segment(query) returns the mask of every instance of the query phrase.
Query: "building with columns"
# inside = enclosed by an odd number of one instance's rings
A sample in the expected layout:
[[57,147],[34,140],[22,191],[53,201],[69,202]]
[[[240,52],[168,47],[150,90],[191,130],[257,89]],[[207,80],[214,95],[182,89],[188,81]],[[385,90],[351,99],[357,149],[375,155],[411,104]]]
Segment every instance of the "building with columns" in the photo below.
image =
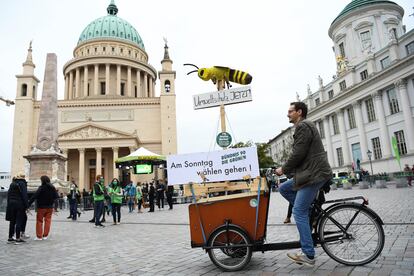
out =
[[[101,174],[108,180],[115,178],[130,179],[128,174],[119,175],[120,171],[114,166],[114,160],[130,153],[140,147],[144,147],[158,154],[175,154],[177,150],[176,119],[175,72],[172,67],[172,61],[169,56],[167,42],[164,48],[164,58],[161,62],[161,69],[158,73],[155,68],[149,64],[143,41],[136,29],[125,20],[117,16],[119,10],[113,0],[107,9],[107,15],[92,21],[82,32],[73,52],[73,58],[64,65],[63,72],[65,81],[64,90],[64,99],[58,100],[58,142],[60,148],[68,159],[66,163],[66,180],[74,179],[81,189],[91,190],[96,175]],[[39,117],[40,103],[37,99],[39,79],[34,74],[35,65],[32,56],[32,46],[30,45],[22,74],[17,76],[17,86],[12,155],[12,175],[25,170],[25,161],[23,156],[28,154],[36,142]],[[133,180],[148,181],[152,176],[133,176]],[[160,83],[159,97],[155,92],[155,83],[158,75]]]
[[[347,171],[358,164],[371,173],[369,156],[370,152],[374,174],[384,172],[395,172],[401,170],[394,157],[391,140],[395,137],[403,169],[404,163],[414,164],[414,29],[407,32],[402,22],[404,11],[399,5],[391,1],[365,0],[352,0],[334,20],[329,28],[328,33],[333,42],[333,48],[337,63],[337,71],[332,81],[325,85],[320,77],[318,89],[313,93],[308,85],[308,93],[305,101],[309,107],[308,118],[317,124],[331,166],[337,171]],[[271,153],[273,157],[282,149],[274,146]],[[277,139],[272,139],[271,143],[277,144]]]

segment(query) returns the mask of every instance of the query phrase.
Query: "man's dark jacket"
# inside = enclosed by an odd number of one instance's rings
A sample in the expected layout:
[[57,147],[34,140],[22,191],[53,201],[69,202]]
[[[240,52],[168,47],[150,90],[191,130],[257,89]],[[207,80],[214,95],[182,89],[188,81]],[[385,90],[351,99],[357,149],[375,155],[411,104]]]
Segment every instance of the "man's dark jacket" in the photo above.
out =
[[149,193],[148,191],[149,199],[150,200],[154,200],[155,196],[155,189],[153,185],[150,185],[149,188]]
[[282,166],[284,174],[290,177],[293,176],[295,181],[294,188],[295,190],[299,190],[305,186],[313,184],[318,182],[330,180],[332,177],[332,171],[330,166],[318,131],[313,123],[307,120],[301,120],[297,125],[293,137],[294,139],[292,153],[284,166]]
[[34,195],[33,195],[29,201],[29,206],[35,201],[33,200],[37,200],[37,208],[53,208],[54,206],[54,202],[59,196],[55,187],[50,183],[43,183],[37,190]]

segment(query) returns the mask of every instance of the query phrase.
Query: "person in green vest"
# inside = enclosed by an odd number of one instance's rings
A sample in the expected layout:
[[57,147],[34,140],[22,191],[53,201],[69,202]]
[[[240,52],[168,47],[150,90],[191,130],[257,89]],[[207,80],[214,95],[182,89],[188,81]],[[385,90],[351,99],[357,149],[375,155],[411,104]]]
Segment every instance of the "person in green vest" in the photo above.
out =
[[341,182],[343,186],[344,187],[348,185],[349,183],[348,178],[343,178],[341,181]]
[[119,180],[115,177],[111,182],[110,187],[108,192],[111,198],[112,211],[113,219],[113,224],[115,225],[120,224],[121,214],[121,207],[123,195],[122,189]]
[[104,178],[101,174],[96,177],[96,181],[93,188],[94,209],[95,217],[95,227],[103,227],[105,226],[101,224],[100,218],[102,215],[103,210],[104,206],[104,197],[105,193]]
[[137,182],[136,189],[136,201],[138,205],[138,213],[142,213],[141,209],[143,204],[143,194],[141,186],[141,183],[139,182]]

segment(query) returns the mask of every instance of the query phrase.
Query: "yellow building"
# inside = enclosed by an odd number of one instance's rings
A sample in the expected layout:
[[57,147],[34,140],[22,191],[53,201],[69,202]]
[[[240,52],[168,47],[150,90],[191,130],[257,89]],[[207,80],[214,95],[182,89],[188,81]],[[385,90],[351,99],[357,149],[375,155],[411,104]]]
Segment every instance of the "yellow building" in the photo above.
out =
[[[126,21],[117,16],[118,9],[113,0],[107,9],[107,15],[92,21],[82,32],[73,53],[73,58],[64,65],[63,71],[65,82],[64,100],[58,100],[58,143],[60,148],[67,157],[66,168],[66,180],[74,179],[82,189],[90,190],[96,175],[101,173],[108,180],[128,175],[118,176],[119,172],[114,166],[114,160],[131,152],[140,147],[144,147],[158,154],[175,154],[177,150],[176,121],[175,71],[173,71],[167,44],[165,44],[161,70],[158,74],[160,85],[160,96],[155,96],[155,84],[158,72],[149,64],[143,41],[135,28]],[[32,48],[30,44],[22,74],[17,76],[17,88],[13,138],[12,161],[12,175],[25,170],[26,160],[22,157],[29,154],[36,141],[39,121],[40,102],[37,98],[39,80],[34,74],[35,65],[32,60]],[[150,177],[134,176],[133,180],[147,181]]]

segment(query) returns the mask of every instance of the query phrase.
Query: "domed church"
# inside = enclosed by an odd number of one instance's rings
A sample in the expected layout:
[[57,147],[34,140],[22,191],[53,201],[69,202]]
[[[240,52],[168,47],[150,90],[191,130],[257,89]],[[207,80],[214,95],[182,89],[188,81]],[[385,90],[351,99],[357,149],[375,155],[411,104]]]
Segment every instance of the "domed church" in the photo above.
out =
[[[175,154],[177,150],[176,121],[175,70],[174,72],[166,43],[164,47],[164,55],[158,75],[160,83],[159,97],[155,95],[155,85],[157,78],[157,71],[149,62],[143,40],[135,28],[125,20],[118,16],[118,9],[113,0],[107,8],[107,15],[94,20],[84,28],[73,51],[73,58],[63,66],[64,81],[64,100],[58,100],[58,145],[67,159],[65,167],[65,180],[75,180],[80,189],[91,190],[96,175],[101,174],[108,180],[121,177],[125,179],[128,175],[120,176],[114,165],[114,159],[127,155],[141,146],[158,154]],[[34,74],[35,65],[32,58],[32,46],[30,45],[21,75],[17,75],[17,89],[13,139],[12,162],[12,175],[25,170],[26,161],[23,157],[31,152],[32,146],[36,143],[41,102],[37,98],[39,80]],[[135,174],[132,180],[147,181],[150,176],[138,178]]]

